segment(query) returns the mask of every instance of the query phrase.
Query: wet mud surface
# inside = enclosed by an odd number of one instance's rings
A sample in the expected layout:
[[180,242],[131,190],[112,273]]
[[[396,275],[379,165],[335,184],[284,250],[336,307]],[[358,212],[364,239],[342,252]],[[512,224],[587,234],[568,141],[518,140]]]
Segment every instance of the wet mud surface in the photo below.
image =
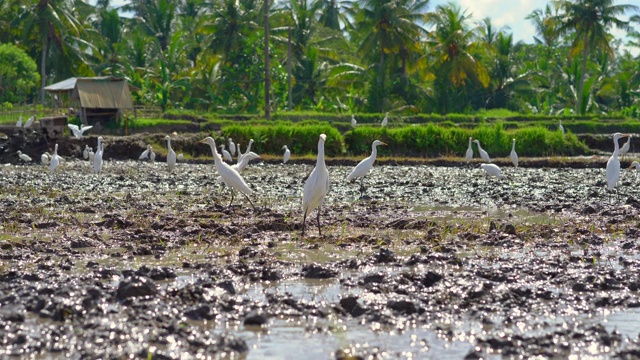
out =
[[478,168],[419,166],[376,166],[365,182],[367,195],[361,199],[358,184],[344,181],[352,167],[330,166],[331,188],[321,215],[323,235],[319,237],[313,213],[305,238],[301,238],[300,201],[304,177],[313,166],[252,164],[243,174],[254,192],[255,212],[244,199],[236,197],[230,207],[228,191],[216,182],[217,175],[212,164],[179,164],[176,173],[168,174],[166,164],[108,160],[101,175],[91,174],[88,162],[67,159],[56,174],[39,165],[0,166],[0,357],[14,356],[40,358],[139,358],[342,359],[554,357],[585,356],[633,358],[640,356],[640,267],[639,176],[625,170],[617,192],[606,192],[604,169],[503,168],[506,179],[487,178]]

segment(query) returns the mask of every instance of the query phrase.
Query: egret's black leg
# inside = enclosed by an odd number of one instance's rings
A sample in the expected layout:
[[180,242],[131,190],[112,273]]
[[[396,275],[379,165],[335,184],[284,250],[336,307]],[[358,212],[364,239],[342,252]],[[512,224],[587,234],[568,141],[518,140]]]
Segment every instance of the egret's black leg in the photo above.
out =
[[320,207],[318,207],[317,212],[317,221],[319,233],[320,236],[322,236],[321,232],[320,217]]
[[231,199],[229,203],[228,207],[231,206],[232,202],[234,198],[234,193],[233,189],[230,188],[231,195]]
[[305,228],[305,224],[307,215],[307,211],[305,210],[303,217],[303,221],[302,232],[301,236],[304,237]]
[[254,205],[250,199],[247,195],[243,193],[243,194],[245,197],[250,203],[254,211],[256,210],[255,206]]

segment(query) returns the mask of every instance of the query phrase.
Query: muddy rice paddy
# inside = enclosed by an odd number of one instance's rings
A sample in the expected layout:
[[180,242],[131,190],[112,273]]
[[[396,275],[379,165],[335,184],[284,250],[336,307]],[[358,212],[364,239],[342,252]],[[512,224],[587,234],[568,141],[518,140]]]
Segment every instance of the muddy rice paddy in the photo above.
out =
[[623,174],[618,194],[606,192],[604,169],[502,168],[508,179],[487,178],[478,168],[419,166],[376,166],[366,181],[367,195],[360,199],[359,186],[344,181],[351,167],[330,166],[331,189],[321,215],[323,237],[311,220],[306,238],[300,238],[302,180],[313,165],[251,165],[243,174],[254,191],[255,211],[240,197],[229,207],[229,193],[218,184],[213,164],[178,164],[178,171],[168,175],[165,163],[106,162],[103,175],[91,175],[87,161],[67,160],[56,174],[39,165],[8,165],[0,167],[0,356],[41,358],[164,359],[216,358],[253,359],[460,359],[517,357],[636,358],[640,355],[640,221],[640,177],[630,171]]

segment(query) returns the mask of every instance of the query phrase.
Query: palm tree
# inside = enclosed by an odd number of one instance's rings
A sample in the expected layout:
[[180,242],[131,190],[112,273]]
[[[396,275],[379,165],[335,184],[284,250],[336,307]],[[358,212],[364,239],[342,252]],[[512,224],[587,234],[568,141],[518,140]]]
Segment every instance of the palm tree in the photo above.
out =
[[318,9],[320,15],[319,18],[319,23],[328,28],[336,30],[340,30],[347,26],[351,26],[351,21],[348,15],[354,2],[353,0],[314,0],[312,6],[314,9]]
[[401,72],[407,68],[405,62],[412,52],[419,51],[419,40],[428,32],[419,23],[423,16],[422,12],[428,4],[428,0],[365,0],[358,3],[361,7],[355,17],[358,29],[364,34],[358,48],[358,52],[377,62],[376,66],[371,69],[376,72],[376,83],[372,88],[371,104],[374,110],[381,111],[389,106],[388,99],[385,95],[386,91],[385,77],[389,74],[386,58],[396,56],[401,59]]
[[627,11],[638,11],[638,7],[633,5],[615,5],[613,0],[555,0],[554,4],[559,13],[553,18],[553,22],[556,26],[557,31],[561,34],[574,34],[570,56],[574,56],[582,50],[582,60],[581,73],[578,85],[576,111],[582,115],[584,110],[582,105],[583,99],[582,95],[584,87],[587,67],[587,60],[591,51],[600,49],[612,56],[614,52],[609,43],[610,36],[608,32],[612,26],[629,31],[631,27],[628,22],[617,18]]
[[549,48],[556,46],[558,38],[558,34],[553,27],[553,21],[549,21],[558,14],[554,13],[551,6],[547,4],[544,10],[537,9],[526,17],[526,19],[531,20],[536,30],[536,36],[534,36],[534,40],[537,44],[541,44]]
[[135,18],[148,35],[156,38],[158,42],[161,51],[164,52],[169,45],[174,29],[174,23],[177,13],[178,4],[176,0],[135,0],[121,8],[126,11],[133,11],[135,14]]
[[429,34],[427,42],[432,49],[428,56],[432,58],[432,65],[435,76],[436,94],[437,99],[434,103],[440,107],[440,111],[444,113],[451,111],[453,107],[459,108],[465,105],[459,101],[468,79],[473,79],[485,88],[489,85],[490,77],[485,67],[474,57],[470,51],[475,34],[474,29],[470,29],[465,23],[470,17],[455,4],[450,4],[437,6],[436,11],[425,15],[425,19],[428,24],[435,26],[434,30]]
[[[73,4],[67,0],[31,0],[26,5],[16,21],[16,25],[21,24],[24,40],[28,41],[27,36],[34,36],[39,43],[40,47],[40,67],[41,83],[39,97],[39,102],[44,103],[44,88],[47,82],[47,62],[52,46],[58,49],[58,54],[64,54],[71,52],[78,51],[79,47],[72,46],[73,43],[81,43],[79,36],[83,31],[82,25],[78,20],[73,11]],[[75,55],[81,56],[79,52]]]

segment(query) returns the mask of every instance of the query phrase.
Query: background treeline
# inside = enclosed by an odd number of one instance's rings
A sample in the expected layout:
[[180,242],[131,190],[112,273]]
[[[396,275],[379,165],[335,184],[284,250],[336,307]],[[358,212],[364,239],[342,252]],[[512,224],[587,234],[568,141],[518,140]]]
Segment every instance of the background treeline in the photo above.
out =
[[639,117],[640,61],[621,49],[622,42],[610,36],[614,27],[628,31],[630,48],[640,46],[638,7],[607,0],[556,0],[520,19],[533,22],[538,33],[534,44],[515,43],[508,29],[496,28],[489,18],[473,24],[468,13],[453,2],[432,8],[427,0],[289,0],[266,4],[259,0],[134,0],[118,10],[107,0],[100,0],[94,5],[78,0],[2,0],[0,6],[0,102],[47,102],[39,88],[73,76],[124,76],[137,88],[134,94],[136,103],[160,106],[163,110],[186,109],[224,113],[264,113],[265,14],[269,24],[269,68],[271,76],[271,107],[273,114],[286,109],[341,113],[386,112],[397,114],[424,114],[473,113],[480,109],[502,108],[525,114],[616,114]]

